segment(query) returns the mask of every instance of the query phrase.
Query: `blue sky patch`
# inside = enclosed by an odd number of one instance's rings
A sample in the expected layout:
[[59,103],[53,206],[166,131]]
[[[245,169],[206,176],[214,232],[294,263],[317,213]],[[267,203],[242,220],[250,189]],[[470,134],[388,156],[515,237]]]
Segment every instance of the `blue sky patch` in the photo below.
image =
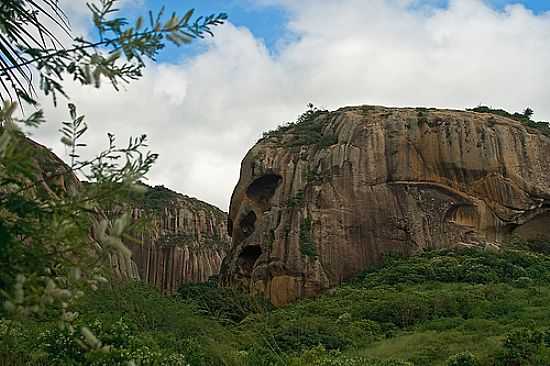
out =
[[[191,8],[195,8],[195,15],[208,15],[213,13],[226,12],[229,16],[229,20],[233,25],[247,27],[257,39],[263,40],[269,50],[275,52],[278,41],[289,36],[286,25],[290,16],[283,7],[255,5],[252,0],[165,0],[161,1],[155,0],[145,0],[144,8],[132,9],[129,16],[142,14],[145,9],[159,10],[160,6],[164,4],[168,13],[175,11],[180,14]],[[195,55],[204,51],[204,43],[195,41],[193,44],[179,48],[171,45],[161,52],[157,61],[162,62],[176,62],[183,58]],[[520,3],[538,14],[550,10],[550,0],[486,0],[490,5],[497,9],[503,9],[506,5]],[[448,5],[449,0],[419,0],[418,5],[429,4],[433,6],[444,7]]]
[[[167,13],[170,14],[174,11],[180,14],[184,14],[188,9],[195,8],[195,17],[201,15],[206,16],[215,13],[224,12],[228,14],[230,22],[237,26],[242,26],[248,28],[254,35],[257,39],[261,39],[270,50],[274,50],[277,43],[287,31],[286,26],[288,19],[288,13],[282,7],[253,5],[250,0],[189,0],[185,1],[177,0],[166,0],[162,1],[154,0],[146,0],[144,8],[158,11],[163,3]],[[165,62],[173,62],[182,57],[200,53],[205,47],[199,42],[195,42],[190,45],[181,47],[169,46],[161,53],[158,61]],[[135,9],[136,13],[140,9]]]

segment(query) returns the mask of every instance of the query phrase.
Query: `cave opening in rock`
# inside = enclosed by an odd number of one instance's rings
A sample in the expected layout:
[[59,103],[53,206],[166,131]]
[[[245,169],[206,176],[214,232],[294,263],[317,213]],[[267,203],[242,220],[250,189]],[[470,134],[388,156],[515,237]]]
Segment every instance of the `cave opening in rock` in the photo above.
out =
[[273,196],[277,188],[282,181],[282,177],[278,175],[274,174],[268,174],[254,180],[247,189],[246,193],[249,198],[262,206],[269,206],[269,201]]
[[255,230],[255,226],[256,220],[257,219],[256,214],[252,211],[249,212],[249,213],[240,220],[240,224],[241,231],[245,238],[250,236]]
[[262,253],[261,247],[258,245],[251,245],[243,248],[243,249],[239,255],[239,266],[241,270],[241,273],[250,278],[254,265]]

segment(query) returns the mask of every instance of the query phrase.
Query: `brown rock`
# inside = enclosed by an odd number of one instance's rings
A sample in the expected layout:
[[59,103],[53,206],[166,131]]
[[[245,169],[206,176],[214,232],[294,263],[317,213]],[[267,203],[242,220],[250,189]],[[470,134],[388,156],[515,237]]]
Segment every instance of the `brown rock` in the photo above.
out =
[[[148,187],[144,185],[146,191],[144,201],[136,202],[132,210],[133,219],[137,220],[145,215],[149,216],[146,227],[134,233],[133,238],[125,243],[132,250],[132,259],[116,253],[107,254],[112,269],[114,278],[123,280],[140,279],[156,286],[166,293],[173,293],[181,284],[207,281],[209,277],[219,273],[222,261],[230,242],[226,226],[227,214],[215,207],[193,198],[169,190],[163,187]],[[79,181],[70,168],[58,157],[47,148],[27,138],[22,138],[21,146],[30,150],[32,157],[33,175],[28,178],[29,194],[59,198],[76,192],[87,186]],[[105,212],[101,207],[93,210],[98,218],[106,218]]]
[[140,279],[157,287],[166,293],[174,293],[181,284],[205,282],[212,276],[219,273],[222,261],[230,242],[226,226],[227,214],[215,207],[206,203],[172,191],[161,186],[155,187],[146,187],[145,199],[141,202],[137,202],[132,214],[135,221],[145,216],[149,217],[145,221],[147,226],[133,235],[136,240],[127,240],[126,245],[131,249],[133,260],[137,266]]
[[369,266],[380,262],[385,253],[395,252],[408,255],[425,249],[500,242],[514,233],[527,237],[550,236],[547,228],[550,223],[550,138],[513,120],[490,114],[445,110],[405,109],[364,106],[343,108],[334,112],[319,112],[307,121],[270,134],[251,149],[242,162],[240,179],[233,193],[228,223],[233,246],[224,261],[221,275],[223,283],[267,295],[275,305],[285,304],[297,298],[315,295],[363,271]]

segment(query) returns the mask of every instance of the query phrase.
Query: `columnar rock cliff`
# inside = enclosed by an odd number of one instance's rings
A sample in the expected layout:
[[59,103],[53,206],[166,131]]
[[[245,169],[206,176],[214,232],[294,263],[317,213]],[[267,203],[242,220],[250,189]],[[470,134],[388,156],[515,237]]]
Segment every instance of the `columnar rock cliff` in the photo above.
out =
[[137,241],[129,240],[125,243],[133,252],[133,260],[137,265],[139,276],[143,281],[153,284],[166,293],[173,293],[181,284],[188,283],[206,282],[210,276],[219,274],[222,260],[229,246],[230,240],[228,236],[226,227],[227,215],[217,208],[196,199],[179,194],[161,186],[153,187],[146,187],[144,200],[136,203],[132,213],[134,220],[143,222],[143,227],[133,235]]
[[[130,208],[136,228],[125,244],[132,250],[132,259],[116,254],[110,254],[109,259],[115,278],[124,280],[133,279],[140,279],[156,286],[166,293],[172,293],[182,284],[187,283],[206,282],[210,276],[219,274],[222,260],[229,246],[230,239],[227,233],[227,214],[215,207],[193,198],[182,195],[160,186],[151,188],[143,184],[144,194],[143,198],[137,199]],[[34,194],[46,194],[51,196],[60,197],[85,187],[62,160],[45,147],[29,139],[25,139],[23,144],[33,151],[33,163],[35,167],[35,176],[29,179],[37,183]],[[105,217],[105,211],[99,207],[96,211],[97,217]]]
[[222,266],[221,278],[225,285],[235,286],[266,295],[277,306],[301,297],[314,295],[355,275],[381,260],[386,253],[412,254],[422,249],[498,243],[514,233],[524,237],[549,236],[550,214],[550,138],[516,121],[490,114],[445,110],[406,109],[364,106],[343,108],[334,112],[312,112],[302,121],[270,133],[251,149],[242,162],[240,179],[233,193],[228,222],[233,244]]

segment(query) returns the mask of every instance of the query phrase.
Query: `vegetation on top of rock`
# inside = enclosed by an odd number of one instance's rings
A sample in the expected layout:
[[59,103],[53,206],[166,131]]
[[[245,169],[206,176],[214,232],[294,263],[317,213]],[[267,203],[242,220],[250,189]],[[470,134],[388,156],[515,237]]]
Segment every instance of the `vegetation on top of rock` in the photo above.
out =
[[[320,147],[327,147],[338,143],[337,137],[333,134],[323,130],[325,120],[321,117],[330,113],[326,110],[319,109],[310,103],[308,106],[308,110],[299,116],[296,122],[289,122],[278,127],[274,130],[264,132],[262,139],[259,141],[274,140],[278,142],[283,142],[288,147],[295,147],[311,145],[316,145]],[[279,139],[286,134],[291,135],[290,139],[284,142]]]
[[550,129],[549,122],[543,121],[533,121],[531,118],[534,112],[531,108],[526,108],[524,112],[520,113],[516,112],[512,114],[502,109],[494,109],[487,106],[478,106],[478,107],[467,109],[467,111],[492,114],[511,119],[520,122],[528,127],[534,128],[538,130],[545,135],[550,136]]
[[195,198],[179,193],[168,188],[163,185],[150,186],[142,182],[138,183],[143,189],[140,194],[134,194],[132,198],[135,204],[142,208],[149,209],[161,209],[169,206],[171,203],[184,201],[189,206],[193,208],[202,209],[209,211],[214,211],[222,214],[223,212],[218,208],[214,206]]

